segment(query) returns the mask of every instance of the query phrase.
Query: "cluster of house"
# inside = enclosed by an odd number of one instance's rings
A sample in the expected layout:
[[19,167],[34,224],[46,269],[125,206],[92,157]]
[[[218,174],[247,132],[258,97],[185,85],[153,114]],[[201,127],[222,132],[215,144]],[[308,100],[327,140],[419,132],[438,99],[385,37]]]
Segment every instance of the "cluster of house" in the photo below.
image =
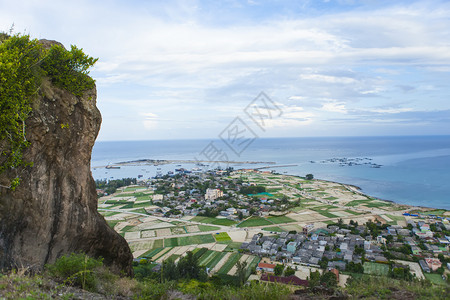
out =
[[[406,229],[398,225],[387,227],[375,240],[369,235],[364,238],[360,235],[352,234],[350,230],[332,226],[315,230],[311,227],[305,227],[303,233],[292,233],[284,232],[276,236],[265,236],[261,234],[255,234],[250,242],[243,243],[241,248],[256,255],[270,257],[274,261],[307,265],[318,266],[322,259],[326,258],[328,263],[327,267],[345,270],[348,263],[361,263],[363,252],[365,260],[380,262],[388,262],[388,258],[384,254],[383,246],[387,241],[386,236],[391,235],[396,239],[388,244],[390,248],[399,248],[405,244],[410,245],[413,254],[423,258],[418,262],[425,272],[436,271],[442,265],[439,259],[433,256],[437,253],[449,254],[449,247],[450,237],[427,241],[435,243],[441,241],[440,246],[425,243],[426,250],[420,249],[417,244],[422,237],[414,236],[415,230]],[[365,226],[357,226],[361,232],[365,231]],[[397,236],[402,236],[397,242]],[[425,224],[420,224],[419,229]]]
[[361,263],[361,255],[355,253],[356,247],[360,247],[366,250],[366,258],[381,261],[387,260],[382,254],[381,248],[357,235],[350,234],[330,236],[328,233],[337,232],[336,228],[323,228],[315,231],[310,237],[304,233],[291,233],[284,232],[279,235],[279,237],[254,235],[251,242],[242,244],[241,248],[245,249],[254,254],[262,256],[270,256],[275,260],[299,264],[318,266],[321,259],[325,257],[329,260],[338,259],[340,260],[329,261],[328,267],[333,268],[337,267],[342,270],[345,270],[346,262]]
[[[167,192],[163,194],[155,193],[152,197],[153,204],[160,207],[146,209],[149,214],[156,216],[167,216],[175,218],[185,215],[195,216],[204,213],[206,209],[212,210],[216,210],[220,216],[233,220],[236,220],[241,213],[243,217],[250,215],[250,210],[254,213],[261,215],[267,214],[276,206],[273,200],[268,200],[263,196],[258,203],[252,203],[250,196],[240,194],[239,191],[241,187],[249,185],[248,183],[242,183],[237,179],[225,178],[222,173],[217,173],[218,171],[211,172],[184,174],[179,178],[170,177],[162,179],[157,178],[145,183],[156,191],[156,190],[163,185],[167,187]],[[208,181],[211,188],[203,190],[197,187]]]

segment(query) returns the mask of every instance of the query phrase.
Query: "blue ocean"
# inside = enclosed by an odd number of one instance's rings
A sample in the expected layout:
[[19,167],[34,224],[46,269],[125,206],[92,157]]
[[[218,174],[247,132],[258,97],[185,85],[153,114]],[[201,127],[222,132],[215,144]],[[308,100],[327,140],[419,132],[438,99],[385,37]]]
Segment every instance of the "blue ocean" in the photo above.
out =
[[[303,176],[311,172],[315,178],[355,185],[361,188],[364,193],[382,199],[404,204],[450,209],[450,136],[397,136],[393,137],[337,137],[295,138],[263,138],[242,142],[239,150],[228,141],[218,140],[178,140],[97,142],[94,146],[91,165],[94,179],[116,179],[126,177],[150,178],[158,174],[163,174],[181,167],[188,169],[199,168],[196,164],[179,163],[156,166],[151,165],[133,166],[123,166],[119,169],[105,169],[104,166],[120,162],[145,159],[184,160],[211,160],[218,161],[229,160],[243,163],[228,165],[236,169],[243,168],[270,167],[265,170],[274,170],[279,173]],[[219,166],[223,168],[229,166],[222,163],[203,165],[203,169]],[[261,163],[255,164],[244,163],[250,161]]]

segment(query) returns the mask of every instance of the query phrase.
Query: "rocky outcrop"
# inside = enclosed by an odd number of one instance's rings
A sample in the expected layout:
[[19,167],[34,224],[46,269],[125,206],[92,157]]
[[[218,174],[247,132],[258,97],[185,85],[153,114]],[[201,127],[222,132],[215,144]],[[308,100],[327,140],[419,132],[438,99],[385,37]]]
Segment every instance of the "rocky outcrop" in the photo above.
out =
[[[34,164],[20,171],[21,183],[14,191],[0,187],[0,268],[19,267],[25,266],[40,270],[46,263],[51,263],[64,254],[81,251],[95,257],[103,257],[105,264],[110,266],[117,273],[131,274],[132,255],[127,243],[122,237],[109,227],[104,219],[97,211],[97,199],[95,183],[91,175],[90,166],[91,152],[101,124],[101,115],[96,106],[96,92],[95,88],[84,93],[83,97],[77,97],[62,89],[57,88],[44,80],[38,97],[33,100],[33,110],[26,123],[26,138],[32,143],[24,153],[24,159]],[[0,182],[4,181],[12,174],[4,173],[0,175]]]

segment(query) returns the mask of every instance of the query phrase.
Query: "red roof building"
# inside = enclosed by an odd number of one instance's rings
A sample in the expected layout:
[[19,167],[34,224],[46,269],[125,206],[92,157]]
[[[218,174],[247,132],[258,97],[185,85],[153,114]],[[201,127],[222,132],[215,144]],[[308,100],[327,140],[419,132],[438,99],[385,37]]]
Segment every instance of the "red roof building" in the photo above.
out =
[[275,264],[265,263],[259,263],[258,266],[259,269],[262,270],[266,271],[267,272],[274,272],[274,269],[276,265]]

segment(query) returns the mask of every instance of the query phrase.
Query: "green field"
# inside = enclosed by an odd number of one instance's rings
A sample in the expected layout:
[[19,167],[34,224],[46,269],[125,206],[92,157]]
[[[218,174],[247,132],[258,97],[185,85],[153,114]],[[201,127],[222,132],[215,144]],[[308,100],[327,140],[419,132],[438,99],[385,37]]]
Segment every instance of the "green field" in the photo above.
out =
[[198,235],[183,237],[177,237],[164,239],[164,247],[169,247],[184,246],[188,245],[197,244],[214,243],[215,241],[214,237],[210,234],[205,234],[207,235]]
[[397,225],[398,221],[405,221],[405,218],[402,216],[397,216],[386,214],[387,217],[393,220],[394,221],[387,222],[388,224],[393,225]]
[[190,220],[192,221],[204,223],[216,225],[229,226],[236,224],[236,222],[232,220],[226,219],[215,218],[207,217],[196,216]]
[[258,217],[252,217],[240,223],[237,227],[251,227],[260,226],[270,225],[274,224],[272,223],[266,219]]
[[200,266],[204,266],[211,260],[212,260],[217,252],[212,250],[208,250],[199,258],[198,262]]
[[216,226],[202,225],[198,225],[199,230],[202,232],[211,231],[215,231],[220,229],[221,228]]
[[237,253],[233,253],[229,258],[226,263],[222,266],[218,272],[220,274],[227,274],[231,269],[239,260],[241,256]]
[[227,232],[220,232],[222,233],[218,233],[214,235],[214,239],[215,238],[217,242],[230,241],[231,241],[231,239]]
[[141,256],[141,257],[145,257],[150,258],[154,256],[163,250],[165,248],[156,248],[151,250],[150,250],[145,253],[142,255]]
[[330,197],[324,198],[324,199],[332,201],[333,200],[339,199],[337,197],[331,196]]
[[363,213],[356,212],[352,210],[346,209],[348,210],[344,210],[344,211],[353,215],[360,215]]
[[283,232],[287,231],[277,226],[272,226],[274,227],[266,227],[261,230],[267,231],[278,232]]
[[234,251],[240,249],[240,248],[242,244],[241,242],[227,242],[228,246],[226,247],[224,251]]
[[106,211],[99,211],[104,217],[108,217],[116,215],[121,213],[122,212]]
[[216,252],[216,255],[205,265],[206,267],[211,269],[212,268],[226,255],[226,252]]
[[275,224],[289,223],[294,222],[296,221],[288,217],[284,216],[274,216],[272,217],[268,217],[267,220]]
[[364,265],[364,273],[366,274],[383,276],[387,276],[389,271],[389,265],[385,264],[375,263],[369,262],[365,262]]
[[114,229],[115,225],[118,225],[116,224],[122,221],[120,220],[107,220],[108,225],[112,228]]
[[248,263],[246,278],[248,278],[256,267],[260,261],[262,259],[257,256],[255,256],[249,264]]
[[333,214],[328,212],[329,211],[322,211],[318,210],[320,211],[316,211],[323,216],[330,218],[339,218],[339,216]]
[[136,187],[127,187],[122,191],[125,192],[129,192],[140,191],[148,189],[145,187],[134,186]]

